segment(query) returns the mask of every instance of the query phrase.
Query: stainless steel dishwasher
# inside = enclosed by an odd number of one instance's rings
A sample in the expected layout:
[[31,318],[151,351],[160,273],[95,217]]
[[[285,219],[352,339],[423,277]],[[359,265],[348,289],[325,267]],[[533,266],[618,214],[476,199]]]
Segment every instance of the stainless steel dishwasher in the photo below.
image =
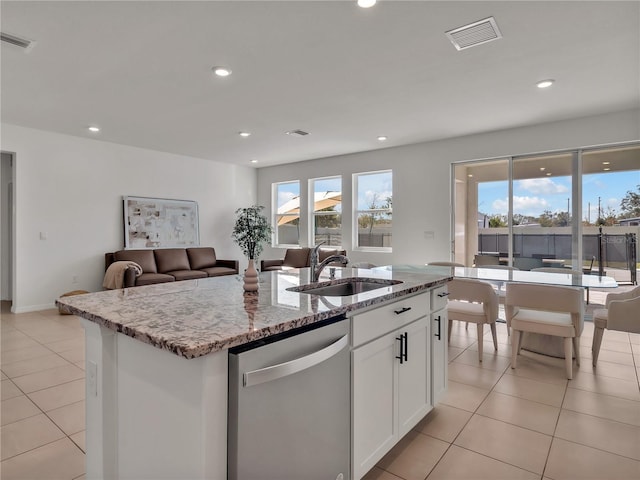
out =
[[349,478],[350,458],[350,357],[348,345],[349,323],[341,317],[229,350],[228,480],[340,480]]

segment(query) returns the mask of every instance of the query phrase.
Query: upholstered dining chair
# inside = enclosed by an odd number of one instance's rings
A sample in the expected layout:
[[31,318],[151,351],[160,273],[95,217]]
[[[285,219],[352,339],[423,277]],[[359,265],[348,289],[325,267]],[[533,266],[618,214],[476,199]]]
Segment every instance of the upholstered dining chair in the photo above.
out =
[[449,327],[449,335],[448,339],[450,342],[452,321],[456,320],[477,324],[477,329],[479,361],[482,362],[484,325],[489,324],[491,329],[495,351],[497,347],[496,320],[498,316],[498,297],[491,285],[485,282],[473,279],[454,278],[447,285],[449,294],[447,307]]
[[572,380],[572,359],[575,351],[576,362],[579,367],[579,340],[583,330],[584,320],[584,308],[583,293],[581,288],[564,286],[518,283],[508,283],[506,289],[505,310],[508,328],[512,328],[512,344],[511,367],[515,369],[522,342],[523,333],[527,332],[562,337],[564,344],[565,365],[567,378]]
[[604,329],[635,333],[640,333],[640,286],[627,292],[619,293],[609,293],[606,298],[606,309],[596,309],[593,314],[594,332],[592,346],[592,363],[595,368],[597,361],[604,332]]
[[[504,305],[506,294],[506,290],[505,288],[506,282],[488,281],[493,285],[495,285],[496,292],[498,295],[499,303]],[[515,271],[519,270],[517,267],[505,265],[485,265],[481,268],[490,269],[497,269],[502,270]]]
[[[559,273],[571,275],[584,275],[583,271],[579,270],[574,270],[569,268],[553,267],[543,267],[539,268],[535,268],[530,271],[553,273]],[[586,303],[589,304],[589,287],[585,287],[586,293]]]

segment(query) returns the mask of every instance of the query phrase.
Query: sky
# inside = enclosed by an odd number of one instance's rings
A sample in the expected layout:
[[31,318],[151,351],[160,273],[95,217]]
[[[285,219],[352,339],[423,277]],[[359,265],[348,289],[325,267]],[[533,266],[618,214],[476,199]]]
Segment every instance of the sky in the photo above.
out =
[[[600,197],[600,205],[603,214],[607,213],[609,206],[615,210],[616,215],[621,213],[620,203],[628,191],[637,192],[640,184],[640,170],[621,172],[605,172],[583,175],[583,195],[582,220],[590,219],[593,224],[598,216],[598,201]],[[514,214],[538,217],[545,209],[554,212],[567,211],[568,200],[571,211],[571,176],[565,177],[545,177],[533,179],[518,180],[514,181]],[[506,215],[508,211],[508,185],[506,180],[495,182],[483,182],[478,185],[478,211],[490,215],[496,214]]]

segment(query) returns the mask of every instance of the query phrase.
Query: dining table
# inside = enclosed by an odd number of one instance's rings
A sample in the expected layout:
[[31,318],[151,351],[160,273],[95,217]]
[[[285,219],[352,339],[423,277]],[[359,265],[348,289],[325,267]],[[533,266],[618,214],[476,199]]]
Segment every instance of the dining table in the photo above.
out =
[[[613,277],[587,274],[582,274],[517,270],[494,268],[470,267],[456,267],[429,265],[417,265],[403,264],[376,267],[376,269],[407,272],[442,274],[452,273],[455,278],[465,278],[486,281],[497,285],[500,290],[505,283],[526,283],[589,288],[613,289],[618,287],[617,281]],[[564,358],[564,351],[561,337],[540,334],[527,333],[522,340],[522,348],[529,351],[555,357]]]

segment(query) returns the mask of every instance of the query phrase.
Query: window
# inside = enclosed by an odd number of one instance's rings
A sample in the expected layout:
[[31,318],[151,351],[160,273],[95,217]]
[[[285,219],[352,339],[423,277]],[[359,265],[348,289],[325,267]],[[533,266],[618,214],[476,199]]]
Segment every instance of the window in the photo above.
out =
[[317,245],[323,242],[327,246],[342,246],[342,178],[339,176],[326,178],[310,180],[310,198],[313,198],[313,203],[310,207],[311,236],[310,245]]
[[354,200],[354,247],[358,248],[385,251],[390,251],[392,246],[392,199],[393,195],[392,180],[392,171],[383,171],[354,174],[353,178]]
[[276,183],[272,186],[273,199],[272,201],[274,216],[274,229],[275,235],[274,242],[274,246],[298,246],[300,235],[299,223],[300,217],[300,181]]

